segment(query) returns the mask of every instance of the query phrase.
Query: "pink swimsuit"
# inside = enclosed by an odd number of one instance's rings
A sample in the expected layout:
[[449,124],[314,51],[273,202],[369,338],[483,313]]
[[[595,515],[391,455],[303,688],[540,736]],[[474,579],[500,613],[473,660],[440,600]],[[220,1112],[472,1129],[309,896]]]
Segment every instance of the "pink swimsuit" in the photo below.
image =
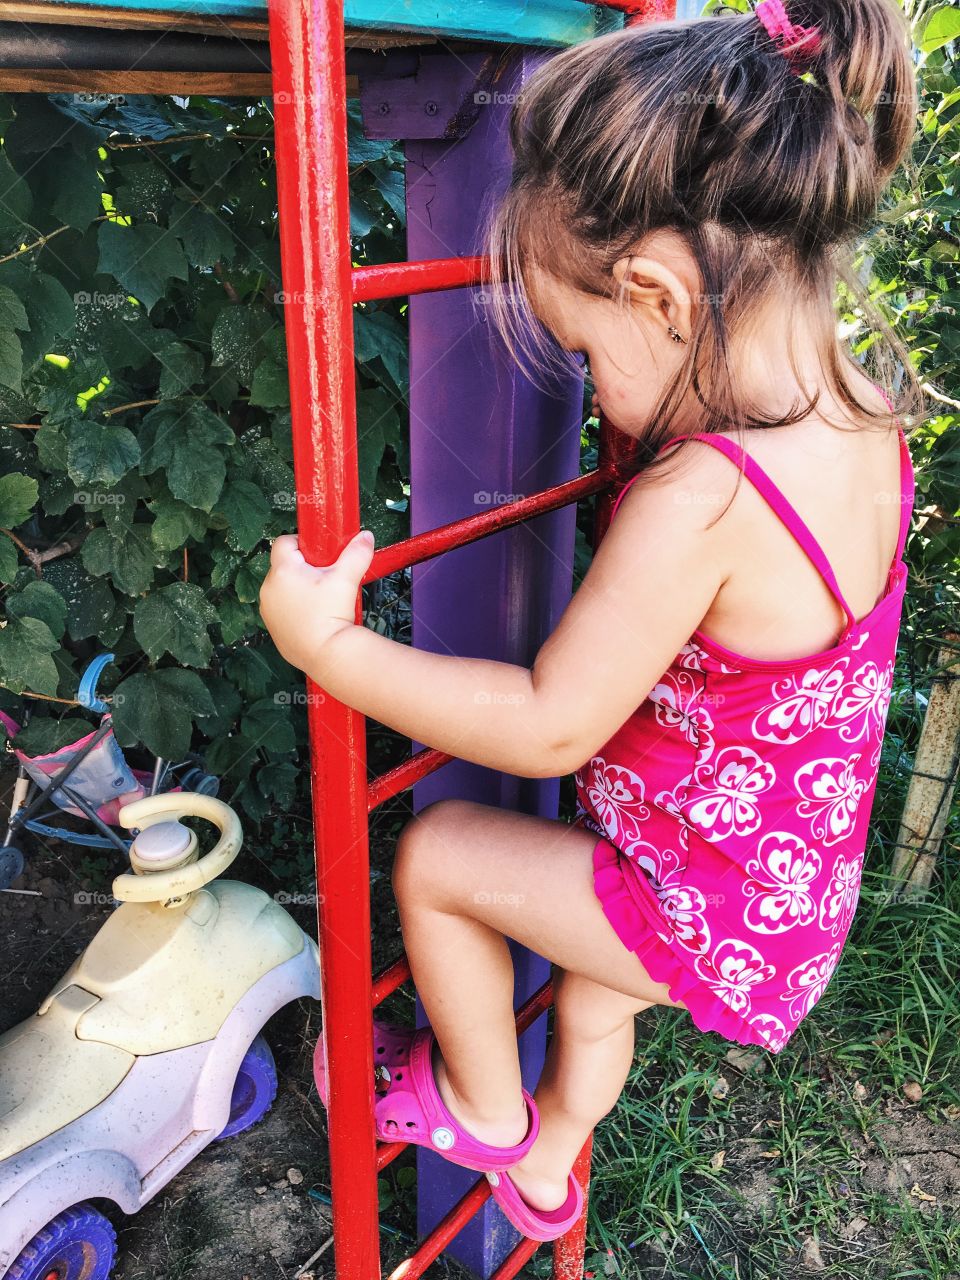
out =
[[904,432],[899,428],[901,459],[901,518],[898,546],[882,598],[861,621],[855,620],[821,548],[795,510],[752,457],[715,433],[690,436],[719,449],[739,465],[809,556],[848,617],[836,645],[806,658],[770,662],[736,654],[696,630],[637,711],[577,774],[578,824],[603,836],[593,850],[594,885],[605,914],[623,943],[638,955],[651,976],[687,1007],[697,1028],[780,1052],[821,996],[838,963],[856,906],[889,701],[907,574],[902,558],[914,501],[914,471]]

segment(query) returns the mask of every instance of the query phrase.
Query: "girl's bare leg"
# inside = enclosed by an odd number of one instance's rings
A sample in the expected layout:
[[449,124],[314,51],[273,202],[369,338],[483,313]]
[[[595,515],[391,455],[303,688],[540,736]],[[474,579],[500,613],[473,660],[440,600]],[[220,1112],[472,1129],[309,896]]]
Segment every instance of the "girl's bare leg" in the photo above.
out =
[[653,1004],[626,996],[581,976],[562,970],[555,972],[555,1021],[541,1077],[534,1094],[541,1120],[541,1133],[527,1157],[511,1169],[510,1176],[529,1203],[544,1210],[558,1207],[566,1197],[568,1172],[596,1124],[616,1105],[628,1077],[635,1053],[635,1015]]
[[433,805],[405,827],[398,844],[393,880],[411,972],[437,1040],[434,1062],[440,1095],[454,1116],[474,1135],[496,1145],[512,1145],[522,1139],[526,1128],[513,1006],[514,976],[508,936],[560,966],[555,1033],[536,1098],[541,1109],[541,1134],[526,1160],[515,1168],[517,1185],[536,1207],[549,1209],[563,1202],[569,1169],[594,1124],[614,1106],[633,1058],[633,1015],[654,1004],[675,1005],[664,983],[653,982],[638,957],[625,948],[607,920],[593,889],[592,851],[597,838],[579,828],[460,800]]

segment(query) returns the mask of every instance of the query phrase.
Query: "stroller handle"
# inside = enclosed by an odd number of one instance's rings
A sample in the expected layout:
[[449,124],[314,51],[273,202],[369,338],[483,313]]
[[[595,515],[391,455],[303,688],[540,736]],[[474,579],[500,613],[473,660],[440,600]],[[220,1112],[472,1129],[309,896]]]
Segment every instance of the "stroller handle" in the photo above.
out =
[[201,888],[221,874],[235,859],[242,845],[243,836],[240,821],[232,808],[216,797],[190,792],[174,792],[142,798],[121,807],[118,813],[118,823],[126,828],[143,829],[161,822],[178,820],[185,816],[196,816],[209,820],[220,829],[221,836],[214,848],[195,862],[180,868],[141,875],[126,872],[115,878],[112,888],[115,898],[121,901],[140,902],[162,901],[187,895]]

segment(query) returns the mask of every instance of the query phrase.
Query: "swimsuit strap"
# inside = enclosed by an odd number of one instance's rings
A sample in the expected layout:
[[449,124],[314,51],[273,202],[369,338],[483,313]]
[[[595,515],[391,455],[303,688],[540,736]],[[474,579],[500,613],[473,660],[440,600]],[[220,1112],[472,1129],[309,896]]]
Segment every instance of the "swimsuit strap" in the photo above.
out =
[[908,444],[902,427],[898,426],[900,445],[901,475],[901,518],[896,559],[901,562],[911,522],[915,499],[915,479],[913,463]]
[[[734,442],[714,433],[692,433],[673,437],[662,445],[656,456],[683,439],[701,440],[725,453],[744,473],[779,516],[818,570],[848,619],[838,644],[844,640],[857,621],[841,591],[830,563],[818,541],[790,502],[755,460]],[[901,515],[897,550],[887,578],[887,590],[902,559],[909,530],[915,497],[915,475],[910,451],[902,426],[898,425],[901,486],[900,499]],[[626,483],[617,498],[611,515],[612,519],[630,486],[639,478],[640,472]],[[876,387],[890,407],[892,403],[882,388]]]
[[698,433],[671,438],[658,452],[682,439],[689,438],[709,444],[724,453],[740,468],[777,514],[816,567],[839,604],[849,619],[841,636],[841,643],[857,620],[841,592],[832,568],[821,546],[793,506],[752,456],[731,440],[713,433]]

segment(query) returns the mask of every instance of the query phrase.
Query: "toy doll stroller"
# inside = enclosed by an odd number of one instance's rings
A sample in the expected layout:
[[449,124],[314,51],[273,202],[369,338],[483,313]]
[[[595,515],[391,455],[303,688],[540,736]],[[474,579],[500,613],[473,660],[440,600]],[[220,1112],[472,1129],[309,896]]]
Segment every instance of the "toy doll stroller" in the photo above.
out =
[[[96,684],[103,669],[115,656],[110,653],[97,656],[84,671],[77,694],[80,705],[103,714],[98,728],[46,755],[28,755],[15,747],[16,736],[29,721],[31,709],[27,705],[23,727],[1,710],[0,717],[8,732],[7,749],[18,759],[18,773],[13,791],[6,835],[0,850],[0,891],[5,890],[24,868],[24,857],[16,839],[23,830],[90,848],[114,848],[126,855],[133,838],[123,838],[116,830],[119,808],[145,796],[183,790],[216,797],[220,779],[203,771],[202,757],[192,754],[178,763],[155,757],[152,769],[130,768],[114,735],[109,705],[96,696]],[[60,811],[87,819],[94,831],[79,831],[43,821]],[[39,812],[46,803],[52,806],[46,812]]]

